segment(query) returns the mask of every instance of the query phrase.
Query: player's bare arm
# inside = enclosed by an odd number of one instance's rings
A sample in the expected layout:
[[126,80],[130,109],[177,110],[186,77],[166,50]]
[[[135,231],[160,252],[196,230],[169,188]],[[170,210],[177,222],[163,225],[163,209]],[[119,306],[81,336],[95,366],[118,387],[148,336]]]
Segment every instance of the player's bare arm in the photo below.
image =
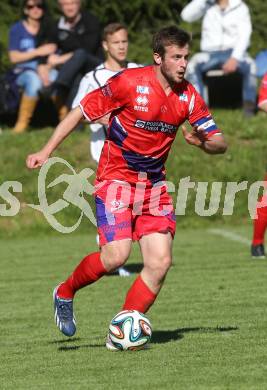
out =
[[64,120],[59,123],[55,130],[53,134],[46,144],[41,150],[36,153],[28,155],[26,162],[27,167],[31,169],[37,168],[43,165],[47,160],[52,153],[58,146],[74,129],[83,117],[83,114],[80,107],[76,107],[68,113]]
[[185,139],[188,144],[196,146],[200,148],[205,152],[209,154],[221,154],[225,153],[227,149],[227,145],[222,135],[217,133],[208,138],[205,133],[204,129],[194,126],[191,132],[187,132],[186,125],[181,127],[183,135]]

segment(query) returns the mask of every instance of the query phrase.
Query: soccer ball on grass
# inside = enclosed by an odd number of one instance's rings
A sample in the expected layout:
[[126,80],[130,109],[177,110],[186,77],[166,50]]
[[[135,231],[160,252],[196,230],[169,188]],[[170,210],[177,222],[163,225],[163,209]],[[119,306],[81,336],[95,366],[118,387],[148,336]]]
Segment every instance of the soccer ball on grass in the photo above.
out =
[[150,322],[147,317],[143,314],[135,310],[125,310],[118,313],[110,322],[108,336],[106,344],[107,349],[114,351],[131,350],[139,350],[144,348],[148,344],[151,339],[152,333],[152,328]]

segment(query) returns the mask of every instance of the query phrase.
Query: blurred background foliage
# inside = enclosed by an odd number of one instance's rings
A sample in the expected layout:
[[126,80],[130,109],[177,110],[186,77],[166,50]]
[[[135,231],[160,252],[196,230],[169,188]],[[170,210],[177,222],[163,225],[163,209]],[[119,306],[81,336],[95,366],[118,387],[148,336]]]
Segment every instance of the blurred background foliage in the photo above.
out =
[[[189,2],[186,0],[136,0],[133,2],[129,2],[122,0],[83,0],[84,7],[91,10],[99,19],[104,27],[107,23],[119,21],[125,24],[129,29],[131,42],[129,56],[130,59],[142,63],[149,63],[151,60],[151,35],[159,28],[167,25],[174,24],[179,25],[193,33],[193,41],[192,52],[198,51],[201,27],[201,22],[197,22],[190,24],[182,22],[180,16],[181,9]],[[260,0],[245,0],[250,9],[253,23],[253,33],[250,49],[250,53],[253,57],[261,50],[267,48],[267,28],[266,24],[267,8],[267,2]],[[21,0],[11,0],[8,2],[0,1],[0,71],[7,68],[9,64],[6,51],[8,38],[8,30],[11,24],[20,18],[20,14]],[[47,0],[51,13],[55,19],[59,14],[56,0]]]

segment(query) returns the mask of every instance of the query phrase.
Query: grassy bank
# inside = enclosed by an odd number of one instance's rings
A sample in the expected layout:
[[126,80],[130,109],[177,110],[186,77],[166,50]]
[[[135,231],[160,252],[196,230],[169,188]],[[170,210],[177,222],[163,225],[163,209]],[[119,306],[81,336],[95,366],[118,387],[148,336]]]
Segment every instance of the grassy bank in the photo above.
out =
[[[248,181],[248,186],[255,181],[263,178],[266,162],[267,129],[266,118],[262,113],[250,119],[244,119],[241,111],[215,110],[214,116],[219,126],[223,130],[229,145],[228,152],[222,156],[210,156],[195,148],[187,145],[179,133],[176,139],[167,164],[168,180],[172,181],[175,187],[174,200],[176,204],[176,194],[179,187],[180,179],[189,176],[192,182],[209,182],[206,208],[209,203],[209,195],[212,182],[223,182],[220,207],[217,213],[210,217],[199,217],[195,211],[196,190],[189,190],[188,199],[185,216],[178,216],[178,224],[184,226],[193,225],[204,225],[212,219],[223,222],[239,223],[249,218],[247,203],[248,191],[244,190],[237,194],[233,216],[222,216],[226,182],[237,182]],[[19,136],[12,136],[7,128],[1,134],[0,151],[0,184],[9,181],[19,181],[22,185],[22,192],[14,194],[20,200],[20,210],[16,216],[8,217],[0,216],[1,235],[26,234],[32,232],[48,232],[53,230],[42,214],[26,205],[39,203],[37,191],[38,185],[38,171],[29,171],[25,166],[25,159],[28,153],[38,150],[45,143],[52,131],[51,127],[41,130],[34,130]],[[89,157],[89,138],[88,131],[78,131],[70,136],[60,147],[54,155],[66,159],[74,168],[78,172],[87,167],[95,168],[93,161]],[[80,214],[79,210],[75,205],[70,205],[60,212],[56,216],[62,224],[69,226],[75,223]],[[61,183],[48,190],[49,205],[62,198],[67,185],[66,183]],[[57,164],[51,168],[47,180],[47,185],[62,173],[71,174],[70,170],[61,164]],[[84,217],[79,229],[83,231],[93,229],[92,224]],[[0,197],[1,204],[9,206],[6,201]],[[93,176],[89,180],[93,182]]]

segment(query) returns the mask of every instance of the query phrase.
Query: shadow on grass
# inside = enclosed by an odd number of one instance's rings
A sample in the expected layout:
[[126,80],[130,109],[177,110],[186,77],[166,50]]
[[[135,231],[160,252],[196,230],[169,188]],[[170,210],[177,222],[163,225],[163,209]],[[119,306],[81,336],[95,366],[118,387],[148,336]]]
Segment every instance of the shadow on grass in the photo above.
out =
[[[126,269],[126,270],[133,274],[138,274],[142,271],[143,267],[143,263],[130,263],[132,264],[127,264],[122,267]],[[105,276],[119,276],[118,272],[116,270],[115,272],[111,272]],[[176,265],[172,264],[172,267]]]
[[57,340],[49,341],[48,344],[63,344],[76,342],[81,340],[82,339],[78,337],[75,337],[71,338],[61,339]]
[[[228,327],[214,327],[216,328],[208,327],[200,327],[184,328],[180,328],[173,330],[155,330],[153,333],[151,342],[154,344],[158,344],[167,343],[171,341],[176,341],[182,339],[186,333],[219,333],[235,331],[239,329],[238,327],[234,326],[230,326]],[[70,338],[65,340],[59,339],[61,340],[54,340],[48,343],[51,344],[63,344],[58,347],[58,351],[71,351],[78,350],[86,348],[106,348],[104,343],[87,344],[83,344],[77,345],[77,343],[83,339],[75,337],[77,338]]]
[[157,330],[153,331],[152,338],[151,342],[155,344],[166,343],[171,341],[175,341],[183,338],[185,333],[189,333],[193,332],[198,333],[216,333],[234,331],[238,330],[239,328],[235,326],[231,326],[227,327],[214,327],[216,328],[208,327],[201,327],[187,328],[183,328],[172,330]]
[[78,350],[84,348],[104,348],[105,346],[104,341],[103,343],[95,344],[84,344],[78,345],[76,344],[82,341],[82,339],[81,338],[76,337],[72,338],[69,338],[56,340],[50,341],[49,340],[48,344],[59,344],[58,351],[65,351]]
[[[133,263],[131,264],[127,264],[123,266],[127,271],[134,274],[136,273],[140,273],[143,268],[143,263]],[[107,276],[118,276],[118,272],[116,271],[108,274]]]
[[66,346],[62,346],[58,348],[58,351],[69,351],[78,350],[86,348],[86,349],[93,348],[106,348],[104,343],[100,343],[102,344],[87,344]]

